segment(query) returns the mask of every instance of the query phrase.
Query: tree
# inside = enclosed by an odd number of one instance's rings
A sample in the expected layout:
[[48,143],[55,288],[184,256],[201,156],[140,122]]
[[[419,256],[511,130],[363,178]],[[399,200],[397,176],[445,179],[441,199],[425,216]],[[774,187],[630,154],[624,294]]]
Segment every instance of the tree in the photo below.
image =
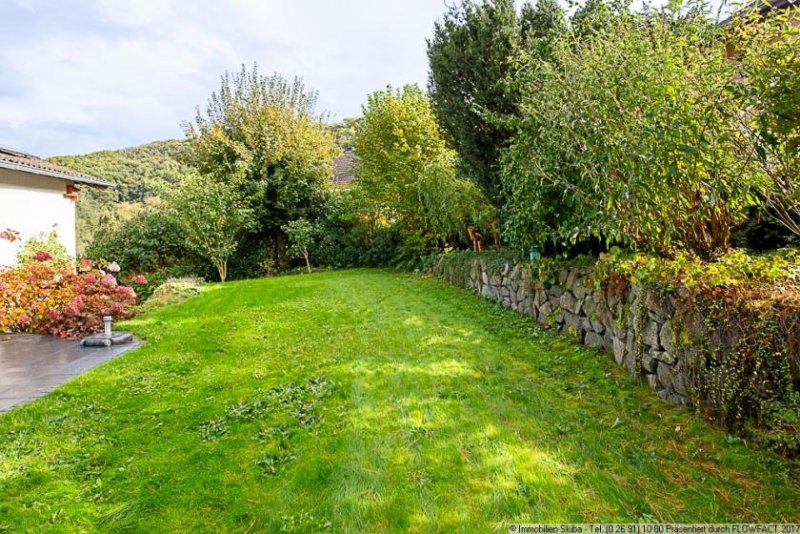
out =
[[315,112],[317,93],[305,87],[302,79],[286,80],[281,75],[262,76],[255,66],[249,71],[244,68],[237,74],[226,73],[222,78],[220,89],[211,96],[204,112],[198,111],[194,124],[185,124],[188,141],[187,161],[210,180],[222,183],[239,193],[253,211],[255,223],[242,237],[235,255],[242,273],[269,257],[282,266],[287,265],[286,237],[282,227],[290,221],[300,218],[314,219],[319,215],[329,188],[329,179],[333,171],[332,162],[338,152],[333,135],[323,121],[324,117]]
[[398,224],[407,238],[425,247],[436,241],[446,240],[454,235],[465,235],[469,225],[493,225],[494,210],[486,197],[473,183],[455,177],[455,153],[446,146],[427,97],[417,85],[409,85],[399,90],[388,89],[371,94],[356,132],[355,145],[359,160],[356,189],[366,203],[388,220]]
[[429,235],[431,229],[426,218],[420,198],[420,188],[426,174],[434,167],[448,169],[452,172],[455,154],[447,148],[428,100],[420,88],[415,85],[408,85],[399,90],[389,88],[369,95],[367,104],[363,109],[363,118],[358,126],[354,141],[356,153],[359,155],[356,186],[366,199],[389,219],[396,220],[409,232],[418,231]]
[[563,13],[553,0],[543,0],[534,7],[525,6],[521,17],[517,14],[514,0],[462,0],[461,4],[449,8],[442,20],[436,23],[433,38],[427,41],[430,70],[428,87],[434,109],[447,139],[458,152],[458,162],[463,175],[476,183],[496,206],[502,205],[502,189],[499,171],[499,152],[508,145],[514,130],[504,120],[517,115],[520,96],[508,82],[517,73],[516,58],[525,46],[531,46],[531,53],[548,54],[550,40],[565,27]]
[[[194,270],[202,260],[192,251],[187,248],[185,235],[178,221],[172,217],[164,217],[164,201],[155,206],[150,206],[124,221],[117,227],[98,236],[86,250],[87,256],[94,259],[103,259],[117,261],[122,267],[123,272],[134,273],[146,273],[152,278],[156,272],[180,272],[184,270]],[[155,279],[162,277],[155,274]]]
[[335,138],[337,146],[342,150],[352,149],[353,145],[353,140],[355,135],[356,127],[360,119],[358,118],[345,118],[340,122],[332,124],[329,127]]
[[294,255],[303,258],[308,272],[311,273],[311,267],[309,259],[309,248],[313,245],[315,229],[313,225],[305,219],[298,219],[287,224],[282,228],[289,238],[290,247],[289,251]]
[[570,20],[573,34],[578,37],[588,36],[600,32],[605,28],[609,27],[614,19],[621,17],[629,14],[628,7],[629,2],[613,0],[586,0],[573,14]]
[[248,206],[240,192],[226,184],[196,175],[184,179],[171,193],[168,200],[171,214],[183,230],[187,246],[201,256],[209,260],[216,269],[222,282],[226,280],[228,272],[228,259],[236,249],[240,236],[251,227],[254,221],[253,211]]

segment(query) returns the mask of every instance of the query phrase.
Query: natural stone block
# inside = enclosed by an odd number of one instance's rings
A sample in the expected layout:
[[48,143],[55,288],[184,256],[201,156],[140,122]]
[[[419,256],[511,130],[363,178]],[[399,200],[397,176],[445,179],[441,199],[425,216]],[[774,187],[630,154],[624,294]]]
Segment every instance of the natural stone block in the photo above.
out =
[[591,331],[586,333],[584,340],[584,344],[587,346],[597,348],[602,348],[604,345],[604,341],[603,337],[594,332]]
[[678,406],[686,406],[686,399],[684,396],[676,394],[677,393],[673,393],[668,396],[667,401],[671,404]]
[[570,269],[567,276],[566,285],[568,288],[573,289],[575,286],[580,275],[580,273],[575,269]]
[[657,374],[658,381],[663,388],[668,390],[672,385],[673,379],[673,375],[672,370],[670,366],[662,362],[660,362],[657,367],[656,376]]
[[590,290],[581,283],[576,283],[572,289],[574,295],[579,299],[583,299],[590,294]]
[[557,285],[553,285],[553,286],[548,287],[547,292],[550,298],[551,297],[560,298],[564,291],[561,287]]
[[642,368],[645,373],[652,374],[656,373],[657,367],[659,363],[659,360],[655,358],[652,351],[647,351],[642,358]]
[[610,330],[618,337],[621,339],[626,339],[627,337],[628,331],[625,326],[616,321],[613,320],[608,323],[611,327],[606,327]]
[[674,353],[675,349],[672,330],[669,320],[662,325],[659,333],[659,337],[660,343],[664,350],[670,353]]
[[672,384],[673,389],[678,395],[683,396],[687,396],[687,391],[686,384],[684,376],[680,373],[675,373],[673,377]]
[[561,269],[559,273],[558,278],[558,282],[561,286],[566,285],[567,280],[569,276],[569,270],[567,269]]
[[635,351],[626,351],[624,361],[625,365],[629,372],[634,377],[639,375],[640,373],[637,368],[636,355]]
[[496,300],[496,295],[492,288],[489,284],[484,284],[481,290],[481,295],[486,298],[494,300]]
[[592,295],[587,295],[589,296],[585,296],[583,303],[583,310],[584,314],[590,318],[594,316],[597,309],[596,303]]
[[659,326],[656,322],[650,321],[646,324],[645,329],[641,333],[642,341],[648,346],[656,349],[660,349],[659,338]]
[[603,339],[604,341],[603,346],[606,351],[611,352],[613,351],[613,336],[610,331],[607,330],[603,335]]
[[561,313],[563,313],[564,317],[564,322],[570,329],[574,330],[576,334],[580,334],[583,332],[582,325],[582,318],[574,314],[565,311]]
[[530,294],[531,293],[526,292],[524,287],[519,287],[516,292],[516,297],[518,301],[522,301],[526,299]]
[[644,307],[650,312],[662,320],[672,315],[674,311],[674,307],[669,297],[668,296],[664,296],[653,290],[642,291]]
[[559,304],[561,308],[572,313],[575,305],[575,301],[574,296],[568,291],[563,293],[559,300]]
[[581,320],[581,327],[584,331],[589,332],[594,332],[594,330],[591,321],[588,317],[582,317]]
[[631,304],[638,298],[639,294],[639,290],[638,286],[633,285],[635,286],[630,286],[627,297],[628,302]]
[[665,351],[651,351],[654,358],[661,362],[663,362],[669,365],[673,365],[677,361],[675,357],[671,354]]
[[615,360],[618,365],[623,365],[625,355],[627,351],[625,342],[614,336],[613,341],[613,349]]
[[[599,321],[595,319],[590,319],[591,326],[594,331],[599,334],[604,334],[606,330],[605,326]],[[585,307],[586,303],[584,303]]]

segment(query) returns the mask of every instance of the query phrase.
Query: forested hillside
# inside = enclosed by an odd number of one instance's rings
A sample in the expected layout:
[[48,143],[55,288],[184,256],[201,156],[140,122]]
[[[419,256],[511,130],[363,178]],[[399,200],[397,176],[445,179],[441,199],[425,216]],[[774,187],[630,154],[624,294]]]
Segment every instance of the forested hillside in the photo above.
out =
[[152,196],[163,182],[175,182],[179,176],[185,173],[187,168],[178,162],[178,157],[184,145],[184,141],[176,140],[158,141],[135,147],[118,150],[108,150],[82,155],[57,156],[49,158],[53,162],[117,184],[116,195],[119,202],[141,202],[148,196]]
[[119,150],[107,150],[84,155],[57,156],[49,158],[53,162],[116,184],[117,188],[110,191],[84,187],[79,198],[77,209],[78,246],[81,251],[91,242],[98,231],[113,229],[121,221],[136,213],[145,203],[156,201],[163,187],[176,182],[180,177],[188,172],[188,167],[179,162],[179,155],[185,143],[179,140],[165,140]]

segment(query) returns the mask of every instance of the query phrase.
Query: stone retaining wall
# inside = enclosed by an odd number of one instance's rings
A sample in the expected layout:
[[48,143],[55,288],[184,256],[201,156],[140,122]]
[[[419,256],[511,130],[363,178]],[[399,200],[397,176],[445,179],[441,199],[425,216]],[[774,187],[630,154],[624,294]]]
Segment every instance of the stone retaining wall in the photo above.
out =
[[619,365],[624,365],[633,376],[642,377],[661,398],[671,403],[681,405],[689,403],[688,389],[690,380],[687,366],[682,351],[677,350],[670,319],[675,311],[673,301],[652,291],[630,286],[620,294],[597,290],[587,281],[592,268],[565,268],[559,272],[555,283],[547,285],[532,279],[529,267],[523,264],[502,263],[475,258],[469,267],[468,275],[446,261],[443,255],[434,265],[433,272],[448,283],[461,286],[562,332],[575,336],[584,345],[610,351]]

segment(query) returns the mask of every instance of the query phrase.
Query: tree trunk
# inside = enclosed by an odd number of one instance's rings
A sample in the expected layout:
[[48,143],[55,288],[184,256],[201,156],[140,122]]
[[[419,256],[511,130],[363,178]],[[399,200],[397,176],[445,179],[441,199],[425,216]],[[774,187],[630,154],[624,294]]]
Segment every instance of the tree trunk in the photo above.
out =
[[278,232],[275,236],[276,264],[279,270],[284,271],[288,268],[289,263],[286,251],[286,243],[285,236]]
[[308,273],[311,273],[312,271],[311,266],[309,260],[309,256],[307,251],[303,251],[303,254],[305,261]]
[[226,282],[227,274],[227,259],[223,260],[215,261],[215,265],[218,271],[219,276],[222,283]]

